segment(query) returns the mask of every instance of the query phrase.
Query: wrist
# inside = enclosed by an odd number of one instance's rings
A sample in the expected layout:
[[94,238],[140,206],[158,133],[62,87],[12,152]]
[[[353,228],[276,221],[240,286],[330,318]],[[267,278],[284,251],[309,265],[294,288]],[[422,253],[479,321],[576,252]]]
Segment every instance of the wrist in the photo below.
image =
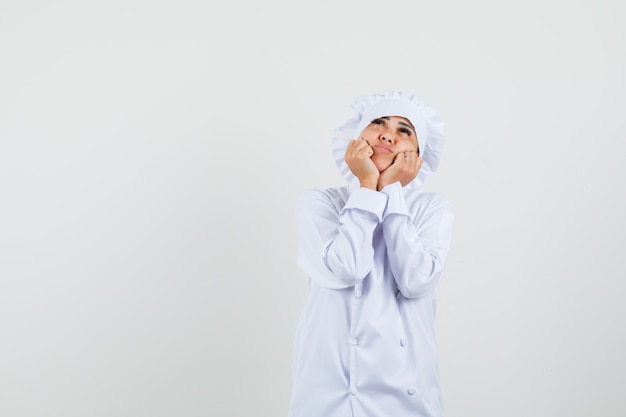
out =
[[360,185],[362,188],[366,188],[371,189],[376,191],[377,189],[378,179],[376,178],[363,178],[365,179],[360,179]]
[[377,190],[380,191],[385,187],[388,185],[389,185],[389,181],[386,181],[381,178],[377,183]]

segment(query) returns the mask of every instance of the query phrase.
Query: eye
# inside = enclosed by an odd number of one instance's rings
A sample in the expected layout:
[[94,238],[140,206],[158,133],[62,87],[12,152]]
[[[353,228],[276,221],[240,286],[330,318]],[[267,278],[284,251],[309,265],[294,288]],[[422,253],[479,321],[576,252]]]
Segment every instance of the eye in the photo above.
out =
[[376,119],[372,121],[371,124],[379,125],[383,125],[383,126],[385,125],[385,121],[382,119]]
[[398,129],[399,132],[407,136],[411,136],[412,132],[409,129],[405,128],[402,128]]

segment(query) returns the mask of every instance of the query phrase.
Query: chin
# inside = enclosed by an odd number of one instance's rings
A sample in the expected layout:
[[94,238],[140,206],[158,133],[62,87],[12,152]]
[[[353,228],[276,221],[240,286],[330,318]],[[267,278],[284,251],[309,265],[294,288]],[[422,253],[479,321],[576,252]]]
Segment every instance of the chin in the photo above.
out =
[[390,166],[392,165],[393,161],[394,160],[389,161],[385,161],[373,160],[374,164],[380,173],[381,173]]

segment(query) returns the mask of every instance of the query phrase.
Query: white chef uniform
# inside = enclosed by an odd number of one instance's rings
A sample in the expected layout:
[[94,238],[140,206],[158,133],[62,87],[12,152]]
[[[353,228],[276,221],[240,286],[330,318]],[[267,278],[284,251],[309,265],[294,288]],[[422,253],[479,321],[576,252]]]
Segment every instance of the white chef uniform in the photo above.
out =
[[[436,170],[442,148],[443,124],[438,113],[406,93],[392,92],[358,100],[352,109],[368,101],[344,126],[336,131],[333,139],[339,167],[350,183],[343,187],[312,190],[303,194],[297,208],[298,238],[297,262],[308,278],[308,299],[297,328],[294,353],[292,402],[289,417],[442,417],[443,409],[439,383],[434,327],[436,308],[436,286],[441,280],[449,249],[453,216],[451,203],[440,194],[423,191],[419,186],[426,176]],[[415,125],[425,168],[412,183],[404,187],[398,182],[387,186],[379,192],[360,187],[359,181],[344,169],[340,141],[347,142],[374,118],[388,115],[405,116]],[[389,103],[395,100],[395,108],[390,110]],[[426,162],[429,150],[433,158]]]

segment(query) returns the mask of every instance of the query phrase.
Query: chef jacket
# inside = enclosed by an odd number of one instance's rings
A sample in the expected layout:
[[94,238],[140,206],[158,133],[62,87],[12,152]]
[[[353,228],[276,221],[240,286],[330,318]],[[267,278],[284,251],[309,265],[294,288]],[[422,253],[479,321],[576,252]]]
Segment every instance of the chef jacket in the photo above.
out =
[[438,193],[425,192],[418,188],[403,188],[399,182],[387,186],[380,192],[360,187],[356,177],[348,187],[316,189],[304,193],[299,200],[297,209],[298,239],[297,263],[304,271],[308,281],[308,298],[296,330],[293,369],[293,390],[288,417],[402,417],[409,416],[440,417],[444,415],[439,383],[434,326],[436,307],[436,286],[441,280],[449,249],[453,216],[451,202]]

